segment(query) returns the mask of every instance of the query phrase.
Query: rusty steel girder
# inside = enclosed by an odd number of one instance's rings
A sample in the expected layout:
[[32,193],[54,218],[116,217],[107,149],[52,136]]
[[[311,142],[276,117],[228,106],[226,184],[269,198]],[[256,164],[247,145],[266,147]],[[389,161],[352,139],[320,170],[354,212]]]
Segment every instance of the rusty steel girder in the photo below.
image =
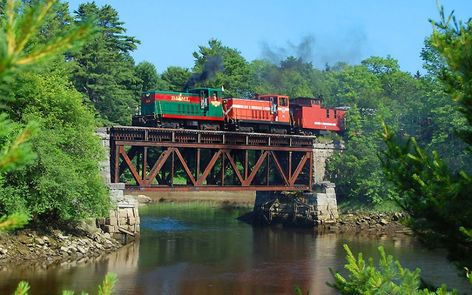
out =
[[133,127],[112,127],[110,131],[111,165],[111,182],[125,182],[128,189],[160,191],[234,191],[243,190],[264,191],[311,190],[313,179],[313,150],[314,136],[283,135],[229,132]]

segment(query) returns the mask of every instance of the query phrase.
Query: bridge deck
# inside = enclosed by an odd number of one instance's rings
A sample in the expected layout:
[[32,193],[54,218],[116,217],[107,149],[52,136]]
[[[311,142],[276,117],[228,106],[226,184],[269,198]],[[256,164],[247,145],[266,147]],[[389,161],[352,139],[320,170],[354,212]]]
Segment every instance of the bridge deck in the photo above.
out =
[[310,136],[212,131],[117,126],[110,129],[111,165],[112,182],[126,181],[128,188],[144,190],[171,191],[205,190],[209,191],[264,190],[311,190],[313,174],[313,147],[315,136]]

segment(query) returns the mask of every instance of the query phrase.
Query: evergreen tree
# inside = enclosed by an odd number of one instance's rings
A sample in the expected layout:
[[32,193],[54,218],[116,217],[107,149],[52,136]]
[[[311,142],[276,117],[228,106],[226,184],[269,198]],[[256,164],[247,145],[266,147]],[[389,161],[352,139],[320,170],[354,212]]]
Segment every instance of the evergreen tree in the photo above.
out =
[[180,91],[184,90],[185,83],[190,79],[191,74],[188,69],[174,66],[170,66],[162,73],[161,78],[158,84],[160,89],[166,89],[174,91]]
[[[395,199],[399,205],[411,215],[414,228],[420,233],[427,237],[448,247],[453,258],[460,260],[464,264],[472,264],[472,176],[465,171],[469,163],[457,172],[452,171],[436,152],[429,154],[418,144],[415,138],[409,138],[405,141],[399,140],[390,128],[386,127],[383,135],[387,147],[383,159],[383,164],[386,172],[401,194]],[[441,8],[441,23],[434,23],[434,32],[432,36],[432,45],[442,57],[446,66],[440,69],[438,78],[443,82],[446,92],[457,102],[467,124],[459,133],[466,145],[466,149],[469,153],[472,142],[472,55],[472,19],[465,24],[455,22],[451,14],[447,19]]]
[[71,53],[70,58],[76,62],[76,68],[73,74],[73,82],[77,89],[86,96],[89,101],[93,104],[105,122],[114,123],[129,124],[131,116],[135,109],[139,95],[139,78],[135,75],[134,62],[130,54],[140,42],[136,38],[125,35],[126,30],[119,18],[117,11],[109,5],[99,7],[94,2],[81,4],[75,14],[75,19],[78,24],[93,21],[99,30],[94,36],[81,50]]
[[140,79],[140,92],[146,91],[158,88],[159,82],[159,76],[156,69],[154,65],[149,62],[144,61],[138,64],[135,68],[135,72],[136,76]]
[[225,46],[218,40],[212,39],[208,42],[208,46],[199,46],[199,50],[193,53],[195,60],[195,65],[193,69],[194,75],[201,75],[202,79],[197,79],[195,85],[199,86],[220,87],[224,87],[226,96],[245,96],[249,93],[250,81],[250,72],[248,63],[242,56],[238,50]]

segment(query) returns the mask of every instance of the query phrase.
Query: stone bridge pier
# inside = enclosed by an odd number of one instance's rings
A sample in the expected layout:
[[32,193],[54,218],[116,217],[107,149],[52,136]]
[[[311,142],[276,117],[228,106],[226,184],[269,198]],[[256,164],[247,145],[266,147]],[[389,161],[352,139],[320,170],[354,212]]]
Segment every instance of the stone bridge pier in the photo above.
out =
[[[342,144],[326,143],[315,143],[313,147],[313,184],[314,182],[313,192],[307,192],[303,195],[310,205],[313,205],[316,215],[316,223],[319,224],[336,222],[339,217],[337,203],[335,188],[335,184],[327,180],[326,169],[327,160],[335,153],[344,151],[344,147]],[[255,204],[255,209],[259,208],[264,203],[272,200],[277,197],[277,192],[257,192]]]
[[138,203],[134,198],[124,195],[125,183],[111,183],[110,162],[110,136],[108,132],[108,128],[98,128],[96,132],[100,139],[105,152],[105,158],[100,164],[100,170],[103,178],[109,190],[109,195],[112,202],[112,207],[109,212],[108,217],[99,219],[97,221],[97,226],[114,236],[116,238],[126,240],[133,239],[140,234],[140,220],[138,208]]
[[339,218],[335,188],[335,183],[329,182],[326,177],[326,166],[328,158],[337,152],[342,152],[344,149],[344,145],[331,143],[315,143],[313,149],[314,153],[313,170],[313,174],[315,186],[315,191],[308,196],[309,202],[314,204],[317,215],[317,223],[333,223]]

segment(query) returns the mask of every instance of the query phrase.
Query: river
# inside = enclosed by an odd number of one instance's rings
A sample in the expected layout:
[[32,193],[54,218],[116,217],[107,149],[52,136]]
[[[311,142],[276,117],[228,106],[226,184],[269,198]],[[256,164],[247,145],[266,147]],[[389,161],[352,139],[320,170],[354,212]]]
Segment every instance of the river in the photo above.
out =
[[367,256],[378,257],[377,246],[383,245],[387,253],[392,254],[400,260],[405,267],[422,269],[422,277],[435,284],[443,282],[452,287],[471,291],[465,281],[457,276],[457,269],[446,261],[444,252],[427,250],[412,238],[404,235],[390,237],[382,236],[343,235],[331,234],[315,235],[312,230],[275,227],[267,228],[253,227],[235,219],[249,209],[229,209],[217,208],[196,203],[180,204],[161,204],[141,208],[141,239],[97,261],[83,264],[53,267],[46,270],[17,268],[0,272],[0,294],[10,294],[21,278],[31,284],[31,294],[60,294],[63,289],[88,292],[96,295],[96,288],[107,272],[116,273],[118,278],[114,294],[294,294],[294,285],[311,294],[337,294],[325,283],[332,281],[329,269],[341,270],[345,262],[344,244],[348,244],[354,253],[361,251]]

